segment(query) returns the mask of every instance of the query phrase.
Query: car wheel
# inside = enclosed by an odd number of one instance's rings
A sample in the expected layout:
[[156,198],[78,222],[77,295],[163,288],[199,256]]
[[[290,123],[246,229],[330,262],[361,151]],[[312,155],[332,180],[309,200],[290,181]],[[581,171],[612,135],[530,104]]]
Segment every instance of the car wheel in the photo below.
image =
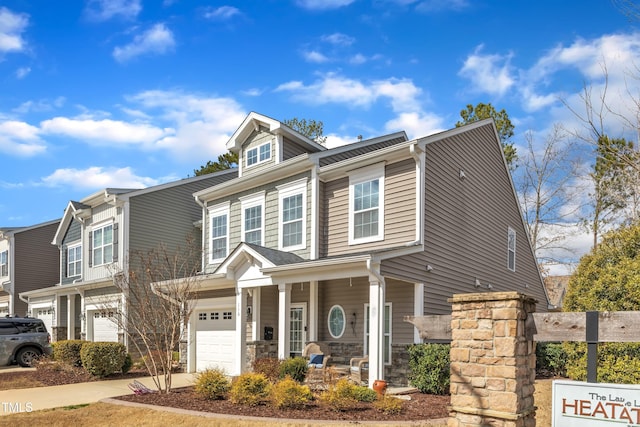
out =
[[39,358],[43,352],[35,348],[31,347],[27,347],[19,350],[16,355],[16,360],[20,366],[25,367],[30,367],[35,359]]

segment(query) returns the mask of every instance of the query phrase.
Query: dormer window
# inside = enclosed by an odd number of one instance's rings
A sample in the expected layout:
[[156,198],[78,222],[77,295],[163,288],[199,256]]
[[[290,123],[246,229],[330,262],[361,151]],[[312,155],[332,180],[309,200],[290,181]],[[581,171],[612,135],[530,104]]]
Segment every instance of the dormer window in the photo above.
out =
[[271,143],[269,142],[248,150],[246,155],[247,159],[247,167],[255,165],[266,161],[271,158]]

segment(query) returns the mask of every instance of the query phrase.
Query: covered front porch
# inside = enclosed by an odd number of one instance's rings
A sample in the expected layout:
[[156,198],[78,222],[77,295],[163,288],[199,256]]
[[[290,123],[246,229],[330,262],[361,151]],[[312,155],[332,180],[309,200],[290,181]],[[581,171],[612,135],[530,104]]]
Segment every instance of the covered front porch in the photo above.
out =
[[[222,367],[233,376],[250,370],[254,360],[266,357],[283,359],[302,355],[305,344],[316,341],[331,357],[329,365],[348,365],[351,358],[368,355],[369,385],[376,379],[385,379],[399,385],[405,385],[408,364],[406,346],[420,341],[413,326],[402,321],[404,315],[422,315],[423,297],[423,285],[381,276],[379,263],[369,255],[363,255],[313,261],[301,261],[277,265],[272,254],[243,243],[215,273],[204,278],[201,283],[201,291],[188,324],[188,339],[185,347],[187,370],[193,372],[212,366]],[[233,356],[225,359],[223,354],[216,360],[215,352]]]

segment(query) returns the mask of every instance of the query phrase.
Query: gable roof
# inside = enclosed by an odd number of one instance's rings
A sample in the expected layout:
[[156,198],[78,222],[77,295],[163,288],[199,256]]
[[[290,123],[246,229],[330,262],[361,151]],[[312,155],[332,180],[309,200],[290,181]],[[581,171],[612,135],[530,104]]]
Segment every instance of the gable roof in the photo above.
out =
[[305,136],[279,121],[255,112],[251,112],[242,123],[230,138],[226,144],[226,148],[230,151],[238,153],[242,145],[251,134],[253,132],[258,130],[261,125],[268,128],[270,132],[276,135],[283,135],[305,147],[309,152],[317,152],[327,150],[324,146]]
[[319,158],[319,166],[324,166],[374,151],[400,143],[408,141],[408,137],[404,131],[394,133],[349,144],[329,149],[317,155]]

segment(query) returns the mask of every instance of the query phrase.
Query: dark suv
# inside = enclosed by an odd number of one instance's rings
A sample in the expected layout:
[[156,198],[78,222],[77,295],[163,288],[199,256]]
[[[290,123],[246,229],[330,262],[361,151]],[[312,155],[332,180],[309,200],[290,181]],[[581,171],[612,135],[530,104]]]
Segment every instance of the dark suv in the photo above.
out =
[[49,355],[53,352],[50,342],[50,336],[42,320],[28,317],[0,317],[0,365],[9,365],[16,362],[25,368],[31,366],[33,360],[43,355]]

